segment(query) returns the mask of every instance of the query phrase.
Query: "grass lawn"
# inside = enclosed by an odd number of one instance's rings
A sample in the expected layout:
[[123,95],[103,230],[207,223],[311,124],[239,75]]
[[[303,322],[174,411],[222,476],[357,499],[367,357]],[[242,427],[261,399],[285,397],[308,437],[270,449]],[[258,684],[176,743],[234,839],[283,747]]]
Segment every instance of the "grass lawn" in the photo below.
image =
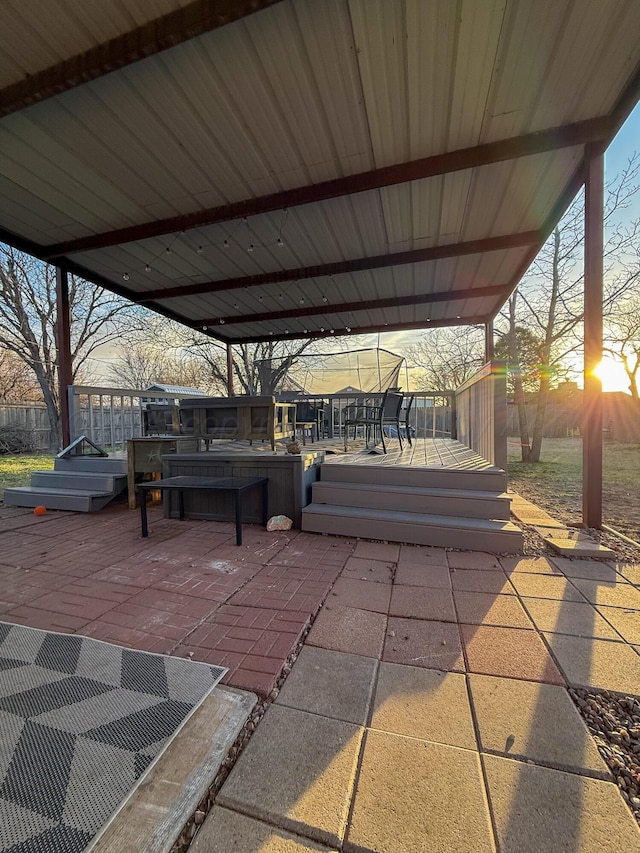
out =
[[[566,522],[580,524],[582,508],[582,440],[578,438],[544,439],[540,463],[525,466],[520,460],[520,451],[515,438],[510,438],[508,457],[509,487]],[[603,444],[603,522],[636,540],[640,540],[640,446],[613,442]]]
[[0,497],[4,492],[4,488],[29,485],[31,472],[37,470],[49,470],[54,468],[54,454],[21,454],[15,455],[0,455]]

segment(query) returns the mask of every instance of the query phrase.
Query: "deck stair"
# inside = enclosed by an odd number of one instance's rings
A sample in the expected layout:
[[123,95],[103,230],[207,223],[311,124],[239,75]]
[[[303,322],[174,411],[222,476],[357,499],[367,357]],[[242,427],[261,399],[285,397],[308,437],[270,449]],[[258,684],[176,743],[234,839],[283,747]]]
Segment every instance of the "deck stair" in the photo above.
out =
[[337,464],[323,464],[321,468],[320,480],[312,486],[312,502],[302,510],[302,529],[306,531],[425,545],[487,551],[495,553],[514,553],[521,550],[523,543],[521,530],[510,521],[510,500],[506,492],[506,474],[498,469],[478,471]]
[[69,510],[79,512],[94,512],[101,509],[126,488],[127,478],[127,460],[122,458],[91,456],[72,456],[67,458],[56,458],[54,470],[32,472],[30,486],[7,488],[4,493],[4,503],[8,506],[33,507],[43,505],[48,509]]

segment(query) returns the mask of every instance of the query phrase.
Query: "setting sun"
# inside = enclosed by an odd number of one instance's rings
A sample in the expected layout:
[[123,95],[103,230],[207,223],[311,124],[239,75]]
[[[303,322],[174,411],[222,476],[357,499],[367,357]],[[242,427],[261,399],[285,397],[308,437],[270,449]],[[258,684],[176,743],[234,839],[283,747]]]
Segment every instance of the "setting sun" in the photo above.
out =
[[625,372],[621,363],[616,361],[605,355],[594,372],[600,378],[604,392],[612,392],[619,391],[629,393],[629,379]]

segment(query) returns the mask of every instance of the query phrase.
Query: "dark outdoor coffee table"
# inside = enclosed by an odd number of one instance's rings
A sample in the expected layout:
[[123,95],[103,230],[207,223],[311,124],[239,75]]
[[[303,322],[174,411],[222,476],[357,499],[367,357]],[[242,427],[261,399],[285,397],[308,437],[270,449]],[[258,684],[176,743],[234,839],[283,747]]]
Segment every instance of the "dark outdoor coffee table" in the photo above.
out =
[[146,492],[155,490],[178,491],[179,518],[184,520],[184,491],[216,491],[229,493],[233,496],[236,530],[236,539],[237,545],[242,545],[242,495],[247,491],[258,486],[262,486],[262,508],[263,524],[267,524],[268,516],[268,478],[250,477],[217,477],[176,476],[163,479],[141,483],[137,485],[140,501],[142,536],[147,538],[148,534],[146,503]]

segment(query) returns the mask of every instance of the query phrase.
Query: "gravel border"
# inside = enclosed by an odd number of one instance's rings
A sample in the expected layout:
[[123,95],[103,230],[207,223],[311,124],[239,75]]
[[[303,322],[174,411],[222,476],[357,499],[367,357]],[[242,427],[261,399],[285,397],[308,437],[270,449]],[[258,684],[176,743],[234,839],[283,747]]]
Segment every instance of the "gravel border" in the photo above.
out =
[[590,691],[585,689],[569,688],[569,692],[596,743],[599,752],[615,778],[623,798],[631,810],[636,820],[640,825],[640,700],[634,696],[624,696],[608,691]]

